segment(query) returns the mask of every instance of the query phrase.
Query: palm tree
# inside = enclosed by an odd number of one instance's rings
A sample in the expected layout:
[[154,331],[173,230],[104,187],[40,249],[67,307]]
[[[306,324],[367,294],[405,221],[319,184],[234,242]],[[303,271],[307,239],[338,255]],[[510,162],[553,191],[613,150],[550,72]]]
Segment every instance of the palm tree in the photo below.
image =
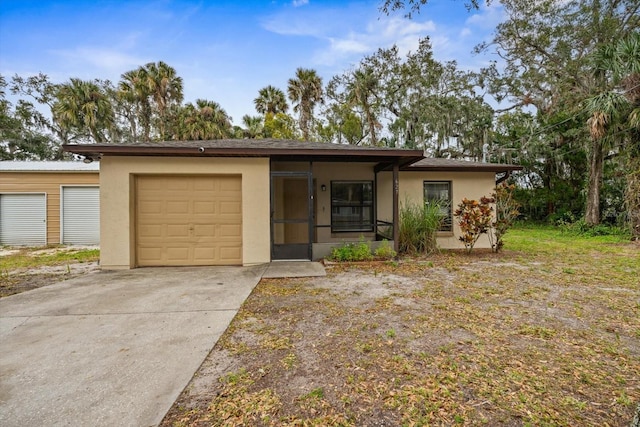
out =
[[177,116],[177,125],[174,126],[174,131],[173,138],[179,140],[199,140],[222,139],[230,136],[232,132],[231,120],[224,109],[217,102],[198,99],[195,104],[189,103],[179,109]]
[[150,138],[151,130],[152,108],[150,103],[151,93],[148,88],[146,71],[142,67],[126,72],[121,76],[121,80],[118,85],[117,97],[123,105],[123,113],[129,123],[131,138],[132,141],[137,141],[141,138],[138,134],[138,126],[142,127],[142,133],[141,137],[147,142]]
[[183,85],[182,78],[178,76],[174,68],[161,61],[155,63],[151,62],[142,67],[145,79],[145,83],[155,106],[158,117],[158,135],[161,140],[167,139],[167,125],[170,119],[170,115],[171,111],[180,105],[183,99]]
[[347,83],[347,100],[350,105],[360,107],[364,114],[369,131],[370,144],[374,146],[377,145],[376,128],[380,126],[376,118],[377,100],[375,96],[378,88],[378,81],[370,66],[363,69],[359,69],[353,72],[352,80]]
[[60,85],[56,94],[57,99],[53,106],[53,115],[55,120],[68,131],[78,131],[78,138],[89,138],[98,143],[107,142],[107,133],[113,130],[114,124],[114,115],[112,106],[108,97],[104,90],[95,82],[72,78],[69,83]]
[[284,113],[288,110],[288,106],[285,95],[283,91],[271,85],[269,85],[259,90],[259,96],[254,99],[255,108],[258,113],[265,115],[270,114],[274,115],[281,112]]
[[628,218],[634,237],[640,239],[640,143],[640,71],[640,33],[636,33],[612,45],[606,45],[599,49],[594,57],[595,61],[595,74],[609,81],[609,89],[585,101],[586,110],[589,116],[587,123],[591,136],[591,150],[590,157],[591,163],[585,219],[589,224],[597,224],[599,220],[599,194],[603,164],[603,148],[614,143],[619,143],[622,151],[626,153],[627,187],[625,191],[625,200],[628,210]]
[[263,118],[259,116],[254,116],[244,115],[242,118],[242,122],[245,128],[243,134],[248,138],[252,139],[259,138],[263,136]]
[[294,103],[293,110],[299,114],[299,125],[303,135],[303,140],[309,140],[309,131],[311,123],[313,119],[313,112],[315,105],[319,102],[323,102],[323,93],[322,80],[313,69],[308,69],[298,68],[296,71],[296,77],[288,80],[288,97]]

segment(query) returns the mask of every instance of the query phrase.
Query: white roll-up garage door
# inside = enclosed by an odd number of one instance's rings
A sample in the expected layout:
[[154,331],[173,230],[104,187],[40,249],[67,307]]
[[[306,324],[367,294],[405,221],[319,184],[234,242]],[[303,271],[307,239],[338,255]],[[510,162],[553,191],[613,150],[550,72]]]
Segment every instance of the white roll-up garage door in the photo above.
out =
[[62,187],[61,198],[61,213],[62,217],[61,224],[61,241],[64,244],[81,245],[99,245],[100,236],[99,187],[91,186],[80,186],[76,187],[68,186]]
[[32,193],[26,194],[0,194],[0,244],[7,245],[13,245],[36,246],[46,244],[46,195],[41,193]]

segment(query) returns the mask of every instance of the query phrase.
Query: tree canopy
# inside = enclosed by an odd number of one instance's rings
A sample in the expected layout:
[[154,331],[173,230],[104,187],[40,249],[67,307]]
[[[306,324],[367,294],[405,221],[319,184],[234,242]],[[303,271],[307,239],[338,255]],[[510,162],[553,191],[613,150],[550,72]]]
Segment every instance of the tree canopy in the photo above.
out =
[[[480,42],[475,51],[494,53],[500,59],[477,71],[461,69],[456,61],[436,61],[429,38],[420,39],[417,48],[403,55],[397,46],[382,47],[325,82],[314,69],[300,67],[293,71],[285,90],[269,84],[259,90],[253,102],[257,116],[243,115],[240,126],[233,127],[231,118],[217,101],[201,99],[184,103],[183,81],[174,68],[159,60],[122,73],[119,82],[75,79],[55,84],[45,75],[0,77],[0,159],[61,159],[61,144],[73,142],[97,143],[229,138],[279,138],[323,141],[329,143],[423,149],[430,156],[520,164],[525,168],[516,178],[518,199],[527,218],[570,222],[582,216],[587,224],[627,222],[640,236],[640,13],[638,0],[501,0],[505,19],[496,26],[492,39]],[[404,12],[407,20],[428,4],[427,0],[385,0],[380,7],[381,13]],[[492,1],[470,0],[464,4],[475,10]],[[14,104],[8,100],[8,92],[19,98]]]

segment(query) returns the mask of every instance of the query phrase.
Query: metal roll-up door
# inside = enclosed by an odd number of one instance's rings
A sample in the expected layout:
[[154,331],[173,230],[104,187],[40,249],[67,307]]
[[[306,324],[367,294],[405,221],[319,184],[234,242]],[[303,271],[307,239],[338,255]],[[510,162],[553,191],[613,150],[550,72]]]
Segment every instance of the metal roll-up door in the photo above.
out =
[[46,244],[46,198],[45,194],[40,193],[38,194],[0,194],[0,244],[5,245],[37,246]]
[[76,187],[62,187],[62,206],[61,210],[62,214],[61,242],[64,244],[77,245],[98,245],[100,240],[100,228],[99,187],[89,186],[80,186]]

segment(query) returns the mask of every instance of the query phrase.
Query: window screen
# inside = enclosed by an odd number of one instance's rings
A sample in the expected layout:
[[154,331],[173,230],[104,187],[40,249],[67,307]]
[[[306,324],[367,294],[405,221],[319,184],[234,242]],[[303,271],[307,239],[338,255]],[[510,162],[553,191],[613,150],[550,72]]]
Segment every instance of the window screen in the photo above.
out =
[[331,227],[332,231],[373,231],[373,181],[331,181]]
[[433,203],[438,203],[440,207],[441,213],[444,218],[440,231],[452,231],[452,224],[451,181],[424,181],[424,200],[426,204]]

